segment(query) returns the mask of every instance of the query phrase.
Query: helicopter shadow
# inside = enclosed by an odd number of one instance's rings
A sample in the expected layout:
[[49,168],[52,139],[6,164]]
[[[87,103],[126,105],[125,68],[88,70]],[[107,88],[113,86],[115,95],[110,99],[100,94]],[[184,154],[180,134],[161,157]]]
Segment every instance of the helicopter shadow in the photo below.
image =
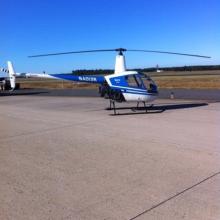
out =
[[[119,107],[115,108],[116,112],[116,114],[109,114],[112,116],[119,116],[128,115],[145,114],[155,114],[162,113],[169,110],[174,110],[183,109],[200,107],[209,105],[207,104],[209,103],[184,103],[180,104],[168,104],[162,105],[162,104],[150,106],[151,107]],[[121,110],[129,110],[132,112],[127,112],[123,113],[119,112]],[[108,110],[114,110],[112,109],[105,109]]]

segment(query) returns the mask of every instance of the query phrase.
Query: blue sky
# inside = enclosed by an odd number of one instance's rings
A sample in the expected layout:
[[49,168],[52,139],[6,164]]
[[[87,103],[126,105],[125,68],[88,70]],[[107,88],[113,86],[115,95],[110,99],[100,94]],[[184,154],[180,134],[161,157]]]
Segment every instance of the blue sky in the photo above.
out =
[[163,66],[204,65],[220,64],[220,0],[214,0],[133,0],[93,0],[89,1],[83,0],[60,1],[54,0],[1,0],[0,24],[1,28],[0,41],[0,66],[5,65],[5,60],[12,60],[17,71],[24,71],[41,72],[44,70],[49,73],[58,72],[69,72],[74,69],[79,69],[114,68],[115,53],[82,54],[74,55],[56,56],[40,58],[27,58],[28,55],[79,50],[98,49],[102,49],[122,47],[133,49],[141,49],[160,50],[207,55],[212,56],[212,59],[206,59],[168,55],[139,53],[126,53],[126,59],[128,68],[139,68],[156,66],[156,64]]

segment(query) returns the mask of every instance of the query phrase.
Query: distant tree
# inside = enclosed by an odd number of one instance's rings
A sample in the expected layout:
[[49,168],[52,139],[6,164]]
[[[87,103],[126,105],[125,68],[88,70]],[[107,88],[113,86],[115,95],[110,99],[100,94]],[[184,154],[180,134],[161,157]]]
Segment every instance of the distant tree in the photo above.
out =
[[[211,70],[220,70],[220,65],[199,65],[195,66],[191,66],[173,67],[160,67],[160,70],[167,71],[194,71]],[[85,69],[80,69],[78,70],[74,70],[73,69],[72,74],[83,75],[104,75],[113,74],[114,72],[114,70],[110,69],[91,69],[93,70]],[[144,72],[156,72],[156,68],[155,67],[152,67],[148,68],[140,68],[134,69],[135,71]]]
[[108,69],[99,69],[91,70],[81,69],[79,70],[73,70],[72,73],[78,75],[106,75],[111,74],[115,71],[114,70]]

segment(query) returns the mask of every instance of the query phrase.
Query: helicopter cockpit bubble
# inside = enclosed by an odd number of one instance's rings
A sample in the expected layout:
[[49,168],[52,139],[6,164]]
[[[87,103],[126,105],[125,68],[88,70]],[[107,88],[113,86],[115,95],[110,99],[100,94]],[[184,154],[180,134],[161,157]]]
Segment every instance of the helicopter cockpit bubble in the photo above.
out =
[[139,73],[139,77],[140,76],[143,83],[148,92],[153,93],[158,93],[157,89],[157,85],[156,84],[148,75],[141,73]]
[[125,76],[125,80],[126,80],[128,86],[134,88],[145,89],[148,91],[146,92],[154,93],[158,93],[156,84],[155,83],[149,76],[142,73],[136,73],[138,74],[133,74]]
[[131,75],[126,75],[125,78],[126,81],[128,86],[131,87],[135,88],[139,88],[144,89],[143,84],[143,83],[138,75],[139,74],[133,74]]

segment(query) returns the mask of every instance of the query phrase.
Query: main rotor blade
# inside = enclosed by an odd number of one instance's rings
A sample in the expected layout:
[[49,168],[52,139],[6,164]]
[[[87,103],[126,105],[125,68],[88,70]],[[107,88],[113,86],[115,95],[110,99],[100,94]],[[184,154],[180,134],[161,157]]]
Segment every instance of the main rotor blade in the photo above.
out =
[[108,52],[115,51],[120,53],[118,54],[122,54],[122,52],[130,51],[133,52],[139,52],[156,53],[166,54],[177,55],[188,56],[204,58],[211,58],[210,56],[206,56],[194,54],[180,53],[174,52],[162,51],[152,50],[148,50],[130,49],[121,48],[118,48],[114,49],[101,49],[93,50],[75,51],[65,52],[53,53],[43,54],[28,56],[29,58],[38,57],[48,56],[63,55],[69,54],[82,53],[100,52]]
[[171,52],[165,51],[149,50],[141,50],[131,49],[127,49],[127,51],[136,52],[140,52],[155,53],[168,54],[175,55],[190,56],[194,57],[207,58],[212,58],[209,56],[200,55],[194,54],[189,54],[183,53]]
[[70,54],[79,53],[83,53],[98,52],[104,52],[117,51],[117,49],[99,49],[97,50],[93,50],[77,51],[64,52],[56,53],[43,54],[28,56],[30,58],[36,57],[49,56],[61,55]]

